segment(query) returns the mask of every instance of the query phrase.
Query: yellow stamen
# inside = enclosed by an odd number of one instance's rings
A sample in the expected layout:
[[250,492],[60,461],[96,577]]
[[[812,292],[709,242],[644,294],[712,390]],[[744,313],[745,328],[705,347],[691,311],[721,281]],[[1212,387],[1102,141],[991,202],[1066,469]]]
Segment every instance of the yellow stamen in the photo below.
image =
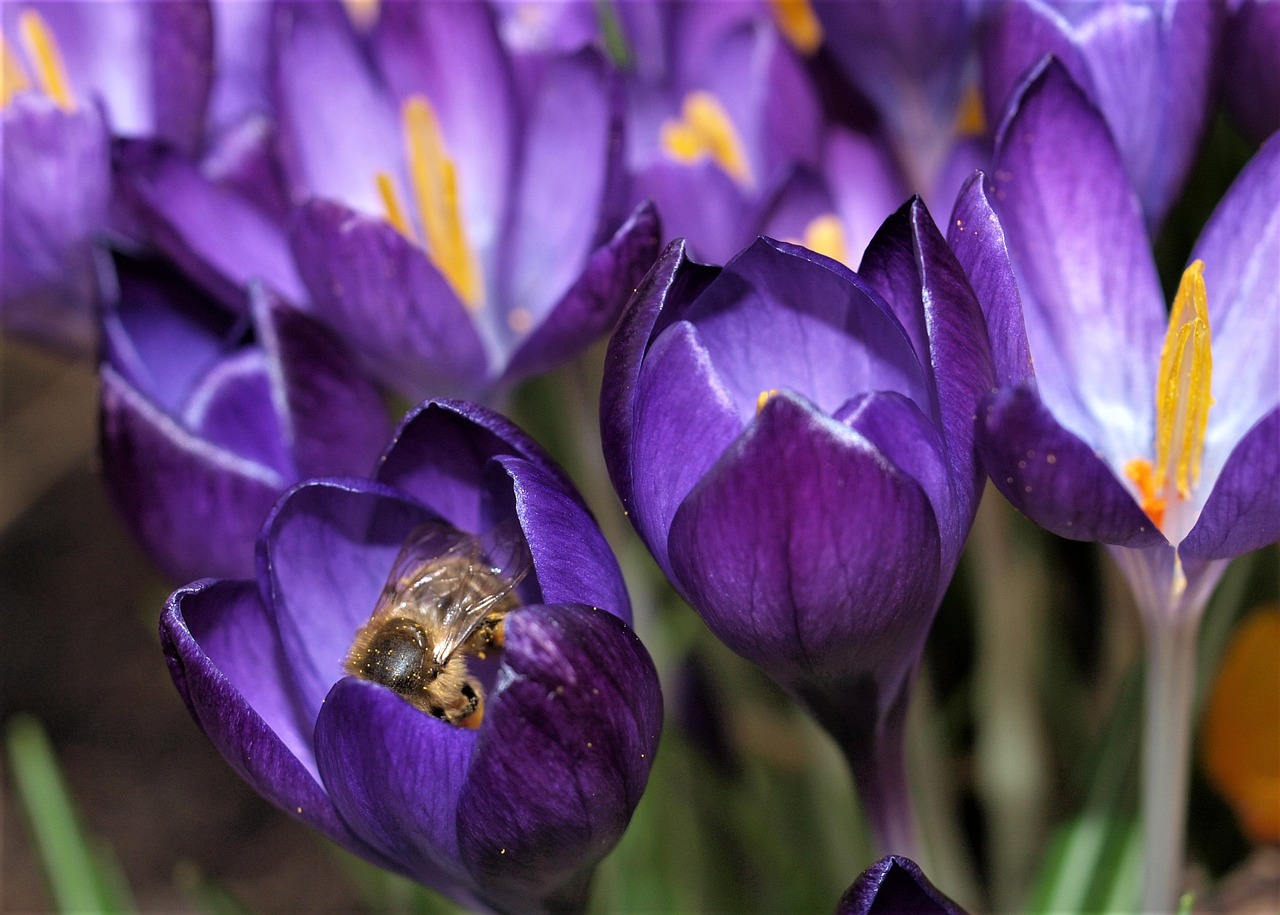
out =
[[709,157],[728,175],[740,185],[750,186],[753,180],[742,142],[726,110],[712,94],[704,91],[695,91],[688,94],[683,101],[680,119],[669,119],[662,124],[660,142],[668,156],[678,162],[692,164]]
[[30,88],[30,82],[16,52],[4,37],[0,34],[0,108],[7,107],[14,95]]
[[342,0],[348,16],[354,25],[361,31],[369,31],[377,21],[380,12],[381,0]]
[[770,0],[770,5],[776,25],[780,33],[801,53],[807,56],[813,54],[821,44],[823,39],[823,32],[821,24],[813,10],[809,0]]
[[1247,836],[1258,845],[1280,843],[1280,730],[1275,726],[1280,717],[1280,667],[1275,663],[1280,644],[1280,605],[1266,605],[1244,619],[1225,653],[1207,706],[1203,727],[1201,748],[1205,771],[1235,809]]
[[777,388],[762,391],[758,396],[756,406],[756,414],[759,415],[769,401],[779,393]]
[[35,77],[42,91],[52,99],[59,108],[66,112],[73,112],[75,107],[62,59],[55,40],[47,25],[39,14],[31,10],[25,10],[19,18],[19,29],[29,57],[34,65]]
[[806,248],[845,263],[847,250],[842,223],[836,215],[828,213],[815,218],[806,226],[802,243]]
[[976,83],[971,83],[966,90],[959,106],[953,128],[956,134],[961,137],[983,137],[987,131],[987,127],[981,94]]
[[411,225],[408,221],[400,202],[393,180],[388,173],[379,171],[375,176],[378,191],[383,203],[387,220],[402,235],[411,242],[419,243]]
[[473,310],[480,307],[483,291],[478,261],[466,238],[460,212],[455,164],[448,154],[435,111],[426,97],[414,95],[405,102],[402,112],[407,148],[410,178],[429,256],[468,307]]
[[1196,260],[1184,272],[1170,315],[1169,327],[1162,349],[1156,385],[1156,427],[1153,462],[1140,458],[1129,462],[1123,469],[1141,493],[1143,508],[1158,526],[1162,526],[1165,513],[1175,501],[1187,501],[1199,481],[1208,414],[1213,401],[1211,394],[1212,355],[1202,261]]

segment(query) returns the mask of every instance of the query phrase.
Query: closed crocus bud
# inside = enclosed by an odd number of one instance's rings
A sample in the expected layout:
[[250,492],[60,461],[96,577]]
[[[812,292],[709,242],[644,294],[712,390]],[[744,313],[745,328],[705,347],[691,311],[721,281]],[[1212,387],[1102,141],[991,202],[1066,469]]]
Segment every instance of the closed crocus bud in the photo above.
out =
[[241,776],[272,802],[360,856],[421,882],[470,907],[506,912],[581,911],[593,867],[618,841],[644,789],[661,729],[662,703],[655,668],[629,625],[630,608],[618,566],[592,517],[562,473],[524,434],[497,415],[471,405],[437,400],[421,406],[403,422],[372,479],[323,479],[299,484],[277,505],[260,533],[256,581],[199,581],[172,595],[161,619],[161,635],[175,683],[202,729]]
[[964,915],[964,910],[932,885],[918,865],[908,858],[892,855],[878,861],[860,875],[842,897],[835,911],[835,915]]
[[264,517],[278,497],[297,480],[322,473],[368,473],[391,428],[375,386],[359,372],[350,354],[326,329],[259,287],[254,287],[250,317],[235,319],[221,311],[177,275],[159,266],[124,263],[120,267],[118,297],[104,317],[104,360],[101,366],[101,449],[104,480],[129,528],[164,575],[177,582],[207,575],[235,576],[253,573],[253,544]]
[[680,241],[669,246],[631,302],[610,344],[602,400],[603,445],[612,479],[632,522],[668,577],[725,644],[760,666],[807,706],[837,739],[848,758],[882,845],[905,852],[915,844],[902,763],[902,729],[909,688],[930,624],[969,530],[981,486],[973,451],[973,421],[978,400],[992,386],[985,327],[972,292],[923,205],[917,199],[891,217],[872,242],[858,274],[803,248],[762,238],[720,269],[690,262]]

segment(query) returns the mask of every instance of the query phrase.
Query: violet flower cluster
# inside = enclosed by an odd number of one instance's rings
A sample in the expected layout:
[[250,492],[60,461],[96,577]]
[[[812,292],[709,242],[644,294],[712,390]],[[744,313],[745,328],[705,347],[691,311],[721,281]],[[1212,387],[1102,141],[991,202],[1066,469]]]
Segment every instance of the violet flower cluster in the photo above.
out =
[[[1170,906],[1180,881],[1195,636],[1204,605],[1231,559],[1280,539],[1280,4],[1261,0],[1102,2],[923,0],[643,0],[583,2],[316,0],[69,3],[11,0],[1,14],[0,321],[7,336],[97,363],[102,476],[128,530],[175,590],[160,618],[162,644],[174,683],[205,736],[256,791],[352,853],[476,909],[505,912],[583,911],[595,868],[620,840],[647,784],[664,716],[658,669],[636,634],[624,576],[583,495],[541,447],[500,413],[516,386],[601,348],[599,444],[617,500],[666,581],[726,646],[767,673],[837,741],[883,857],[849,886],[837,912],[961,912],[912,861],[924,855],[906,762],[907,714],[927,637],[960,561],[988,477],[1013,506],[1055,535],[1107,544],[1141,606],[1150,655],[1144,906]],[[1219,104],[1253,154],[1206,223],[1168,309],[1151,249],[1176,208]],[[564,425],[592,430],[595,417],[567,416]]]

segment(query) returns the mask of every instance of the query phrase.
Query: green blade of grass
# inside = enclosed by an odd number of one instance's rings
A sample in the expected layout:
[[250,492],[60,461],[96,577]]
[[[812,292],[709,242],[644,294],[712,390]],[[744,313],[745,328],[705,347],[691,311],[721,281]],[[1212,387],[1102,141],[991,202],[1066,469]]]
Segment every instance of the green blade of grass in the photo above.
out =
[[40,723],[28,715],[17,715],[9,721],[6,733],[6,747],[17,794],[27,816],[49,888],[59,912],[69,913],[130,911],[127,892],[117,868],[102,864],[111,860],[110,852],[100,853],[86,841],[51,745]]

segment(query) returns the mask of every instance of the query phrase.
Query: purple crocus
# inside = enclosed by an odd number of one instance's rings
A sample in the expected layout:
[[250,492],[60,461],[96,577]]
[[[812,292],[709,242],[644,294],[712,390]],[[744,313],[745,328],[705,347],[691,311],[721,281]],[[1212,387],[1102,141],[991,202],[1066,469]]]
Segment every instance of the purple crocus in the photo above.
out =
[[177,582],[207,575],[246,576],[253,570],[253,543],[263,518],[281,493],[297,479],[324,473],[366,473],[372,466],[391,427],[373,384],[358,371],[351,355],[323,326],[256,286],[250,314],[238,319],[229,316],[170,270],[153,265],[122,264],[118,291],[104,318],[101,449],[104,479],[128,526],[162,572]]
[[836,907],[835,915],[964,915],[963,909],[934,887],[917,864],[908,858],[896,854],[880,859],[860,875],[844,894]]
[[626,75],[629,110],[627,163],[633,178],[632,195],[654,200],[668,237],[683,237],[698,256],[718,263],[728,259],[763,229],[770,203],[797,167],[818,167],[822,147],[823,125],[818,97],[799,55],[777,30],[765,4],[684,2],[664,3],[643,2],[618,5],[618,13],[636,60]]
[[988,118],[997,125],[1024,76],[1045,54],[1054,54],[1100,109],[1111,130],[1130,181],[1137,192],[1149,227],[1158,227],[1179,194],[1193,162],[1216,96],[1215,63],[1226,14],[1221,0],[1126,0],[1114,3],[1080,3],[1073,0],[1006,0],[988,22],[983,41],[983,87]]
[[0,60],[3,64],[3,84],[0,88],[0,210],[0,259],[5,265],[0,282],[0,311],[6,331],[72,355],[89,356],[97,334],[93,312],[100,299],[99,241],[107,226],[111,189],[110,136],[155,136],[179,148],[192,148],[197,142],[209,79],[212,33],[207,4],[196,0],[168,3],[131,2],[109,3],[6,2],[0,10]]
[[[470,907],[507,912],[581,911],[593,867],[617,842],[643,792],[661,728],[662,706],[655,668],[629,625],[630,609],[620,571],[595,522],[560,470],[524,434],[494,413],[463,403],[429,400],[406,417],[372,479],[313,479],[294,488],[269,515],[259,539],[257,581],[198,581],[171,596],[161,620],[162,639],[175,683],[202,729],[241,776],[272,802],[358,855],[423,883]],[[478,727],[460,727],[426,713],[381,683],[344,673],[344,661],[376,605],[402,545],[427,523],[477,537],[513,525],[532,560],[532,572],[518,588],[523,605],[506,613],[504,647],[472,670],[487,695]]]
[[628,217],[622,209],[620,100],[608,61],[594,46],[549,56],[517,87],[510,59],[500,43],[492,12],[486,4],[385,4],[367,31],[359,31],[337,0],[277,7],[274,84],[282,166],[297,208],[290,242],[313,309],[356,348],[377,378],[406,395],[445,391],[486,392],[491,386],[534,374],[569,358],[611,327],[619,310],[656,253],[657,226],[651,206],[643,205]]
[[974,411],[992,383],[985,328],[971,289],[923,205],[916,199],[890,218],[872,242],[858,274],[804,248],[761,238],[721,269],[690,262],[681,241],[669,246],[628,306],[610,345],[602,395],[602,423],[606,463],[625,510],[662,569],[720,639],[770,674],[812,711],[843,747],[881,842],[888,850],[911,852],[915,839],[902,762],[902,729],[910,684],[927,632],[971,525],[981,481],[972,446]]
[[1209,220],[1182,278],[1171,313],[1166,313],[1138,201],[1105,121],[1061,66],[1051,61],[1032,74],[999,135],[992,178],[975,177],[957,204],[949,240],[968,272],[987,315],[999,388],[984,404],[978,422],[979,451],[993,482],[1021,511],[1059,536],[1107,543],[1127,576],[1144,618],[1150,647],[1148,716],[1147,848],[1161,859],[1148,863],[1146,907],[1172,907],[1179,875],[1195,637],[1203,605],[1229,559],[1280,539],[1280,152],[1274,136],[1247,166]]

